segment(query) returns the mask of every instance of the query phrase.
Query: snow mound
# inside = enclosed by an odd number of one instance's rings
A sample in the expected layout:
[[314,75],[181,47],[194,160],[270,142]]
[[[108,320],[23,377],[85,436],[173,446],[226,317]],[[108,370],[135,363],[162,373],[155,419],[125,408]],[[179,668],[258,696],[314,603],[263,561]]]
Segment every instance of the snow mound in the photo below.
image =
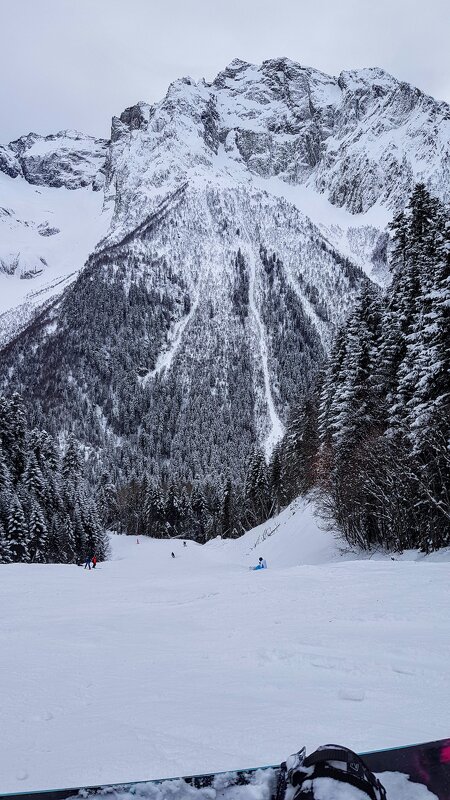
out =
[[[259,770],[251,776],[250,782],[245,785],[232,784],[233,773],[217,775],[212,785],[204,788],[195,788],[181,779],[170,780],[159,783],[141,783],[106,791],[110,800],[177,800],[227,800],[272,800],[276,789],[276,774],[274,770]],[[426,787],[410,782],[406,775],[398,773],[383,773],[378,776],[391,800],[435,800],[435,796]],[[347,784],[337,784],[326,778],[316,781],[317,800],[367,800],[366,794]]]
[[316,514],[314,504],[305,500],[296,500],[285,509],[280,514],[248,532],[236,540],[224,540],[217,538],[204,547],[222,558],[239,561],[249,566],[257,563],[260,556],[266,559],[270,568],[298,566],[304,564],[321,564],[339,559],[343,546],[342,542],[336,534],[325,530],[323,524]]
[[444,548],[434,553],[426,555],[415,550],[406,551],[400,554],[393,554],[383,550],[361,551],[350,547],[337,532],[329,528],[319,514],[312,498],[298,498],[279,514],[261,525],[252,529],[239,538],[234,540],[217,538],[205,545],[205,549],[218,558],[242,563],[249,566],[257,564],[259,556],[265,558],[270,568],[279,568],[294,567],[301,565],[317,565],[341,561],[366,560],[414,561],[445,562],[450,561],[450,548]]

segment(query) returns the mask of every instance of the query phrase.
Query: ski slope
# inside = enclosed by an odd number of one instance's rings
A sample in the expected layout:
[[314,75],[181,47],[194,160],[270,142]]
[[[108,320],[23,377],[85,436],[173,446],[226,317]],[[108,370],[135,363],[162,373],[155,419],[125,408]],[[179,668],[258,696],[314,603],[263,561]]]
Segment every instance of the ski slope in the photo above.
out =
[[[277,518],[234,541],[215,540],[206,545],[140,538],[112,536],[113,559],[90,572],[74,565],[0,565],[0,776],[0,791],[25,791],[38,788],[128,781],[276,763],[305,743],[308,749],[333,740],[360,751],[448,736],[450,637],[449,551],[425,558],[409,552],[393,562],[386,554],[363,558],[345,550],[332,534],[320,530],[309,506],[297,502]],[[268,571],[248,571],[261,554],[268,560]]]

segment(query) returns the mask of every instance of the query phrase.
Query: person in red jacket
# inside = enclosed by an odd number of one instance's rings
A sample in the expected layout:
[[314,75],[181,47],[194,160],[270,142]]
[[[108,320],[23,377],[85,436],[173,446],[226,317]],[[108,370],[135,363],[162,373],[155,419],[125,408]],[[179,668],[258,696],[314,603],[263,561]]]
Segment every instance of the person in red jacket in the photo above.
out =
[[92,559],[92,563],[94,570],[95,568],[97,563],[97,559],[95,555],[94,555]]

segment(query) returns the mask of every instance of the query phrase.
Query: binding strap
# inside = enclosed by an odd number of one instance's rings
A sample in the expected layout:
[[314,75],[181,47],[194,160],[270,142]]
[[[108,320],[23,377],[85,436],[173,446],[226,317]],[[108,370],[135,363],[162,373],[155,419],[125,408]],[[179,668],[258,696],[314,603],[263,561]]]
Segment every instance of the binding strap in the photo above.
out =
[[[364,793],[372,800],[386,800],[386,791],[379,781],[367,767],[359,756],[347,748],[335,745],[325,745],[306,757],[298,768],[293,770],[289,776],[291,785],[301,787],[305,782],[324,777],[329,778],[352,785]],[[295,799],[300,800],[301,792],[295,794]]]

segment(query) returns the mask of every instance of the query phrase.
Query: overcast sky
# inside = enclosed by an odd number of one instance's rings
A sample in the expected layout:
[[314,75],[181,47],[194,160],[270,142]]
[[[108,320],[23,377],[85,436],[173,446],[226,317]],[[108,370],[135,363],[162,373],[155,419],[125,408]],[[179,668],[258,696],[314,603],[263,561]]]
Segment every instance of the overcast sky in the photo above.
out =
[[71,127],[108,138],[111,117],[138,100],[157,101],[164,95],[170,82],[180,76],[211,79],[235,57],[255,63],[280,55],[335,75],[344,69],[377,65],[440,99],[450,101],[450,0],[0,0],[0,69],[0,141],[6,142],[32,130],[44,134]]

